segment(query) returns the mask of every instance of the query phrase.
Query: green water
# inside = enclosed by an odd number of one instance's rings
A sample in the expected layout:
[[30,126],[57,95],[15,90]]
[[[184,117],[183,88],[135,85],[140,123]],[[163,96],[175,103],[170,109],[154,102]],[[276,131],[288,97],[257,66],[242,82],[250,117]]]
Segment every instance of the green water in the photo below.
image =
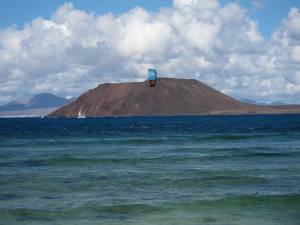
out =
[[105,118],[78,120],[74,119],[0,119],[0,225],[66,224],[83,225],[95,224],[112,225],[233,225],[300,225],[300,116],[287,116],[248,116],[192,117]]

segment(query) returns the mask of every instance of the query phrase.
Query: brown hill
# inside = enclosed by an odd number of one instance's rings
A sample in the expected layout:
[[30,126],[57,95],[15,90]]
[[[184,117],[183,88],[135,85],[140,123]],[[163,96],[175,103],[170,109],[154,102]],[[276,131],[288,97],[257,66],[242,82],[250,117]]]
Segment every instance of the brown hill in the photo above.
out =
[[211,114],[255,114],[278,113],[300,113],[300,106],[265,106],[242,103],[216,90],[197,80],[186,79],[159,78],[155,87],[150,88],[147,81],[142,82],[122,83],[112,84],[108,83],[99,85],[97,88],[89,90],[74,101],[67,105],[55,111],[48,116],[53,117],[77,117],[80,111],[84,116],[121,116],[144,115],[188,115]]

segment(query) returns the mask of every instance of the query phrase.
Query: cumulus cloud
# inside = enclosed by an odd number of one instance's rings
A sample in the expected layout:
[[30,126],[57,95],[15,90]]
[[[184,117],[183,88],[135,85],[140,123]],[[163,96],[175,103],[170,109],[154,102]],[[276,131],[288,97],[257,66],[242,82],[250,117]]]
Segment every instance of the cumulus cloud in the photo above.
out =
[[144,80],[148,66],[157,68],[161,76],[199,79],[237,98],[250,98],[260,100],[299,102],[300,90],[300,16],[298,8],[291,8],[287,16],[269,40],[265,39],[259,31],[259,25],[249,18],[247,10],[236,3],[222,5],[216,0],[174,0],[172,8],[163,8],[156,12],[149,12],[142,8],[137,7],[121,15],[106,14],[98,15],[76,9],[73,4],[67,3],[61,6],[49,20],[42,18],[36,18],[21,29],[10,27],[0,30],[0,104],[17,97],[23,97],[43,92],[49,92],[64,96],[71,96],[78,95],[86,90],[104,82],[114,82]]

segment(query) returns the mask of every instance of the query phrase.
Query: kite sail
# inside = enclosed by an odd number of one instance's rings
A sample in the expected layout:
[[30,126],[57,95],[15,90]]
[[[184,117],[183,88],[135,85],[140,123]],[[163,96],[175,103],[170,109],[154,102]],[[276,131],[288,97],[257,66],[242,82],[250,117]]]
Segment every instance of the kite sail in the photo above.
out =
[[148,78],[150,87],[154,87],[156,84],[157,77],[157,73],[155,69],[148,69]]

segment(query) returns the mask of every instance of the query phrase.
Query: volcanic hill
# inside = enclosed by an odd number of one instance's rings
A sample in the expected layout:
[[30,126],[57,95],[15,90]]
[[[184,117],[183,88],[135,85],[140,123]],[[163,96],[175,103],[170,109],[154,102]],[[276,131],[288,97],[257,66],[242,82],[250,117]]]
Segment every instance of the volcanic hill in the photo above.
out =
[[268,106],[243,103],[220,92],[197,80],[189,79],[159,78],[155,87],[149,87],[148,81],[141,82],[121,83],[110,84],[112,83],[102,84],[95,88],[88,91],[72,102],[60,108],[49,115],[51,117],[75,117],[79,115],[79,111],[83,115],[92,117],[103,116],[138,116],[161,115],[192,115],[215,114],[269,114],[292,113],[300,113],[300,105]]

